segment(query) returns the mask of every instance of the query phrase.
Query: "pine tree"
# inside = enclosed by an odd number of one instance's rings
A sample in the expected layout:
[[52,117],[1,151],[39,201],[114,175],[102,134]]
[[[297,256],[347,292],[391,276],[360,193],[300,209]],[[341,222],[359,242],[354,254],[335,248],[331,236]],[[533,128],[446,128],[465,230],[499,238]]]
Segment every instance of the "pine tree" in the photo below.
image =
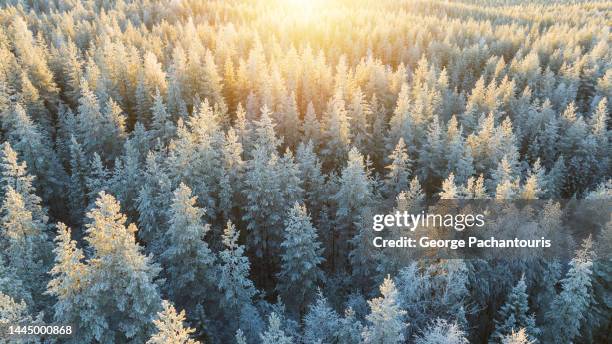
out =
[[0,246],[8,263],[8,268],[23,285],[28,294],[32,295],[36,304],[30,305],[34,309],[41,310],[45,305],[42,296],[47,278],[46,273],[50,260],[51,248],[48,236],[46,223],[34,218],[31,211],[27,209],[23,197],[10,186],[8,186],[0,211]]
[[350,119],[350,129],[352,137],[352,145],[362,151],[365,151],[370,145],[370,139],[369,135],[370,129],[370,118],[372,115],[372,111],[369,106],[361,89],[357,89],[353,94],[351,101],[349,105],[348,115]]
[[[332,249],[332,253],[351,251],[352,247],[346,245],[345,242],[354,239],[359,233],[356,224],[362,219],[361,215],[372,203],[375,199],[374,188],[374,182],[364,159],[357,149],[352,148],[349,154],[349,159],[346,167],[342,170],[340,178],[337,192],[332,196],[337,205],[336,216],[339,225],[335,227],[338,243]],[[332,264],[340,257],[332,256]],[[341,264],[342,260],[338,260]]]
[[503,341],[505,337],[521,330],[525,331],[532,342],[539,335],[540,331],[536,326],[534,315],[529,314],[527,289],[523,275],[519,281],[509,294],[505,303],[498,312],[498,317],[499,321],[496,321],[496,327],[495,331],[492,335],[492,341],[497,342]]
[[465,332],[461,330],[456,323],[448,323],[446,320],[438,319],[420,336],[416,338],[415,344],[467,344],[469,342],[465,336]]
[[[57,301],[54,306],[54,321],[69,323],[76,325],[73,343],[77,343],[81,340],[93,340],[94,334],[87,328],[81,325],[81,318],[87,310],[86,295],[85,291],[88,286],[87,266],[83,261],[85,256],[82,250],[77,247],[77,242],[71,239],[71,232],[69,228],[62,223],[58,223],[57,228],[57,235],[55,238],[56,245],[54,249],[55,259],[55,264],[49,273],[53,276],[49,282],[47,288],[47,293],[57,298]],[[89,321],[95,323],[96,319],[83,319],[83,323]],[[81,327],[85,328],[85,332],[77,332]]]
[[79,223],[81,220],[88,202],[87,197],[86,179],[87,177],[88,164],[81,145],[77,142],[75,137],[71,136],[70,155],[70,181],[69,196],[72,219],[73,223]]
[[110,179],[110,173],[100,157],[97,153],[94,153],[90,163],[89,175],[86,178],[86,184],[89,191],[87,197],[90,201],[90,204],[88,205],[88,209],[93,207],[96,199],[98,195],[101,191],[109,191]]
[[36,195],[33,183],[35,178],[28,173],[26,162],[19,162],[17,154],[8,142],[4,142],[0,157],[0,170],[1,174],[0,185],[0,194],[3,198],[8,191],[9,187],[21,195],[25,204],[25,208],[32,213],[32,218],[41,223],[47,223],[47,218],[46,209],[41,205],[42,201],[40,197]]
[[400,192],[406,190],[408,186],[411,173],[412,162],[408,155],[403,138],[400,138],[393,152],[389,155],[390,165],[386,166],[388,172],[385,181],[388,196],[392,197],[396,195]]
[[137,205],[139,229],[138,235],[140,239],[147,243],[147,250],[158,254],[164,247],[160,247],[163,230],[167,225],[167,209],[169,209],[172,201],[167,195],[172,194],[172,184],[168,176],[166,165],[161,162],[163,157],[161,152],[149,152],[146,159],[143,175],[143,184],[136,200]]
[[319,121],[315,112],[314,106],[312,102],[309,102],[307,108],[304,118],[302,127],[302,131],[303,135],[302,138],[302,142],[307,142],[312,141],[314,147],[318,147],[320,143],[321,133],[321,129]]
[[514,331],[510,334],[505,336],[502,340],[502,344],[531,344],[536,343],[529,339],[529,338],[527,334],[526,333],[525,329],[520,329],[519,331],[515,332]]
[[297,107],[295,91],[287,95],[282,99],[281,108],[281,112],[279,124],[279,133],[283,138],[285,146],[294,149],[299,141],[300,127],[301,124],[300,119],[300,115]]
[[270,315],[268,319],[269,323],[268,327],[266,331],[260,335],[261,341],[262,344],[292,344],[293,342],[292,337],[286,335],[281,328],[281,320],[277,314],[273,312]]
[[55,152],[52,148],[52,144],[50,139],[28,116],[23,108],[20,104],[16,104],[14,108],[10,113],[6,121],[3,120],[2,127],[6,132],[6,136],[12,147],[26,163],[29,173],[37,177],[33,184],[41,193],[46,201],[53,206],[54,210],[59,210],[61,203],[61,197],[63,188],[67,180],[67,176]]
[[163,145],[167,144],[173,136],[176,130],[176,129],[167,111],[161,95],[159,89],[156,89],[155,95],[153,100],[153,104],[151,110],[152,122],[151,126],[152,132],[152,140],[156,141],[158,138]]
[[[301,313],[304,307],[311,299],[314,294],[314,290],[317,283],[322,280],[323,274],[319,266],[323,260],[322,255],[323,251],[317,237],[317,233],[311,222],[311,220],[305,206],[301,205],[296,202],[293,207],[289,210],[285,224],[284,239],[281,245],[283,252],[281,259],[281,271],[278,276],[280,282],[277,288],[285,300],[291,301],[290,306]],[[299,289],[295,288],[299,285]]]
[[314,343],[318,341],[325,343],[331,343],[335,341],[340,330],[340,319],[338,315],[329,305],[326,299],[319,290],[316,301],[309,307],[309,311],[304,318],[304,334],[303,341],[307,343]]
[[234,128],[230,128],[227,132],[223,148],[222,165],[223,170],[220,183],[219,207],[225,218],[229,219],[234,217],[234,207],[241,203],[242,199],[240,193],[242,189],[243,177],[245,167],[245,163],[242,158],[243,152],[243,147]]
[[557,343],[568,343],[573,341],[580,333],[580,327],[582,322],[586,315],[587,308],[591,301],[591,281],[593,260],[591,248],[592,244],[590,237],[583,242],[581,249],[577,251],[575,256],[569,263],[570,268],[565,277],[561,282],[562,291],[555,298],[548,316],[552,324],[548,327],[547,340]]
[[[151,257],[144,256],[135,240],[136,227],[132,224],[126,227],[126,216],[120,213],[120,205],[111,195],[101,192],[96,202],[96,207],[87,213],[88,222],[85,240],[93,252],[85,264],[84,272],[76,282],[65,292],[51,289],[51,293],[59,299],[59,305],[65,304],[74,305],[83,309],[65,309],[56,305],[56,320],[60,322],[69,321],[79,316],[78,338],[70,339],[76,342],[88,342],[94,340],[104,343],[120,342],[144,343],[151,332],[151,320],[161,305],[159,291],[154,281],[160,270],[158,266],[151,262]],[[60,241],[60,247],[71,247],[72,253],[64,256],[76,264],[81,253],[73,249],[74,245],[66,238]],[[61,264],[55,276],[69,275],[74,271],[66,271],[61,267],[69,267]]]
[[423,144],[419,152],[419,175],[425,186],[426,185],[434,185],[437,180],[441,178],[441,174],[444,170],[444,143],[442,135],[442,130],[437,115],[430,124],[427,131],[426,140]]
[[328,169],[337,168],[345,160],[350,149],[350,137],[351,137],[349,120],[344,101],[341,93],[337,92],[334,96],[328,103],[326,112],[324,118],[322,139],[323,143],[323,147],[321,153]]
[[322,170],[322,164],[314,150],[314,145],[312,141],[308,141],[305,145],[303,142],[299,144],[296,155],[296,160],[300,173],[299,179],[300,178],[304,192],[304,201],[306,206],[315,217],[319,214],[327,197],[325,187],[325,176]]
[[228,310],[232,309],[235,311],[242,306],[246,304],[251,303],[251,299],[256,295],[257,291],[249,278],[250,264],[248,259],[245,255],[245,250],[244,246],[238,244],[239,233],[231,222],[232,221],[228,221],[223,236],[223,242],[225,249],[219,253],[220,261],[218,287],[224,295],[223,303],[226,305]]
[[346,309],[344,317],[340,319],[339,328],[336,336],[339,343],[353,344],[357,344],[361,343],[361,334],[363,330],[363,326],[359,320],[356,317],[355,313],[352,308]]
[[387,277],[380,287],[382,296],[368,301],[371,311],[366,317],[369,324],[364,330],[362,335],[364,343],[376,343],[389,344],[400,343],[404,341],[404,333],[407,325],[404,321],[404,316],[407,312],[400,308],[397,298],[398,293],[393,280]]
[[196,330],[184,326],[185,316],[185,312],[183,311],[177,313],[173,305],[165,299],[162,303],[163,310],[157,313],[157,319],[153,320],[153,322],[157,328],[157,332],[145,343],[150,344],[199,344],[199,342],[190,338],[190,335]]
[[181,183],[174,193],[173,201],[168,213],[168,229],[164,234],[163,242],[165,250],[161,253],[160,257],[167,281],[165,285],[165,289],[172,300],[178,305],[185,307],[189,305],[191,300],[201,300],[206,297],[211,297],[209,289],[213,284],[215,255],[204,240],[205,235],[210,230],[210,226],[203,223],[204,210],[196,206],[196,197],[193,197],[190,188]]

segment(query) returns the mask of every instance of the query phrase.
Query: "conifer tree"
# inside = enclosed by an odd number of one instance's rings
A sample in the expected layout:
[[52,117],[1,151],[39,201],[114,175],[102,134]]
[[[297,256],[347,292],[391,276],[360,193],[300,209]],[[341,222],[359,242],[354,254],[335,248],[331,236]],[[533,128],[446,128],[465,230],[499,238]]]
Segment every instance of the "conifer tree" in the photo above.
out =
[[527,334],[526,333],[525,329],[521,329],[517,331],[507,335],[502,339],[502,344],[531,344],[535,343],[534,341],[530,340]]
[[535,317],[529,313],[527,289],[523,275],[516,285],[511,291],[508,296],[505,303],[498,312],[498,317],[499,321],[496,321],[496,327],[495,331],[492,335],[492,340],[495,342],[503,341],[506,336],[511,335],[515,332],[522,330],[527,334],[532,342],[539,335],[540,331],[536,326]]
[[312,102],[309,102],[307,108],[304,118],[302,128],[303,137],[302,138],[302,142],[307,142],[312,141],[314,147],[318,147],[320,143],[321,129],[319,121],[315,112],[314,106]]
[[153,320],[153,322],[157,328],[157,332],[145,343],[150,344],[198,344],[199,342],[190,338],[190,336],[195,330],[184,325],[185,317],[185,312],[183,311],[177,313],[173,305],[165,299],[162,303],[163,310],[157,313],[157,319]]
[[[322,249],[317,237],[317,233],[311,222],[310,217],[305,207],[296,202],[293,207],[289,210],[285,224],[284,239],[281,245],[283,252],[281,259],[281,271],[278,276],[280,282],[277,288],[281,293],[293,309],[301,312],[305,306],[311,299],[314,294],[316,284],[323,279],[323,274],[319,266],[323,260],[322,255]],[[297,285],[300,289],[295,289]]]
[[319,290],[317,298],[309,308],[308,312],[304,318],[304,334],[303,341],[309,343],[314,343],[318,341],[326,343],[334,342],[338,336],[338,332],[340,331],[340,319],[338,315],[329,305],[326,299]]
[[78,326],[76,334],[70,341],[74,343],[96,341],[103,343],[124,342],[143,343],[148,338],[152,329],[151,319],[161,306],[161,300],[155,280],[160,270],[158,266],[151,262],[151,257],[144,256],[135,239],[136,226],[132,224],[126,227],[126,216],[120,213],[120,204],[111,196],[101,191],[94,208],[87,213],[88,222],[85,240],[91,249],[91,255],[86,262],[81,262],[83,254],[70,239],[70,232],[61,226],[56,249],[56,264],[52,271],[54,278],[51,282],[49,292],[58,299],[55,308],[55,320],[59,322],[74,323]]
[[548,327],[547,340],[557,343],[563,343],[572,342],[580,333],[581,324],[586,315],[587,308],[591,301],[591,281],[593,260],[591,248],[592,244],[590,237],[583,242],[582,246],[576,253],[574,257],[569,264],[569,270],[561,283],[562,290],[555,298],[548,316],[552,323],[552,325]]
[[323,147],[321,151],[328,169],[339,167],[344,160],[345,160],[350,149],[350,137],[351,137],[349,120],[347,111],[345,107],[345,102],[340,92],[336,92],[333,98],[328,102],[326,112],[324,117],[325,121],[323,125],[323,136],[322,134]]
[[5,259],[8,263],[8,270],[13,273],[16,278],[24,284],[25,289],[33,298],[35,304],[29,305],[34,309],[41,310],[44,306],[42,296],[47,278],[46,273],[50,260],[51,248],[48,236],[46,223],[34,218],[31,211],[27,209],[23,197],[9,185],[0,208],[0,245]]
[[1,174],[0,185],[0,194],[3,198],[7,192],[9,187],[19,194],[20,194],[24,202],[26,209],[32,213],[32,217],[37,221],[41,223],[47,223],[47,217],[46,210],[42,205],[42,200],[35,192],[33,184],[35,179],[32,175],[28,174],[27,166],[26,162],[19,162],[18,156],[9,143],[5,142],[2,147],[0,158],[0,170]]
[[409,184],[409,180],[411,173],[412,162],[408,155],[406,147],[403,138],[400,138],[395,148],[389,156],[391,164],[385,167],[389,170],[388,171],[385,181],[388,196],[395,196],[400,192],[406,190]]
[[79,223],[84,213],[86,207],[88,203],[87,198],[87,191],[86,180],[88,172],[88,164],[84,153],[81,144],[80,145],[72,135],[71,139],[70,152],[70,180],[69,199],[73,223]]
[[268,319],[269,323],[268,327],[266,331],[260,335],[261,341],[262,344],[292,344],[293,342],[292,337],[285,334],[281,327],[281,320],[277,314],[273,312],[270,315]]
[[400,308],[399,303],[397,299],[398,293],[393,280],[387,277],[380,287],[382,296],[368,301],[371,311],[366,317],[369,324],[364,330],[362,334],[364,343],[376,343],[391,344],[404,342],[404,336],[406,325],[404,318],[406,311]]
[[306,206],[310,211],[313,216],[318,216],[327,197],[325,187],[325,176],[322,170],[322,164],[314,150],[314,145],[312,141],[308,141],[305,145],[304,142],[299,144],[296,155],[296,161],[300,174],[299,176],[301,181],[304,192],[304,201]]
[[251,299],[256,295],[257,291],[249,278],[250,264],[248,259],[245,255],[245,250],[244,246],[238,244],[239,233],[231,222],[232,221],[228,221],[223,236],[223,244],[225,249],[219,253],[220,261],[218,286],[224,296],[223,303],[227,306],[228,310],[232,309],[235,311],[243,305],[251,303]]
[[62,189],[67,181],[67,176],[55,152],[52,148],[51,139],[40,130],[39,126],[32,122],[21,105],[17,103],[5,120],[3,120],[2,127],[6,132],[6,136],[12,147],[19,155],[22,160],[26,162],[29,173],[37,177],[34,183],[35,187],[40,191],[44,199],[52,205],[55,210],[59,209],[61,202]]
[[204,210],[196,207],[196,197],[193,197],[190,188],[181,183],[175,191],[171,207],[168,212],[168,230],[164,233],[163,244],[164,250],[160,256],[167,281],[165,285],[166,290],[171,299],[178,305],[186,307],[190,305],[190,300],[201,300],[205,297],[211,297],[209,288],[213,285],[215,256],[204,240],[205,235],[210,231],[210,226],[203,223]]
[[155,142],[158,138],[163,145],[167,144],[173,136],[176,130],[175,126],[170,117],[167,111],[161,95],[159,89],[157,89],[153,100],[153,104],[151,110],[152,122],[151,126],[152,132],[152,140]]
[[456,323],[449,323],[446,321],[438,318],[421,336],[417,337],[415,343],[420,344],[467,344],[469,342],[465,336],[465,332],[461,330]]

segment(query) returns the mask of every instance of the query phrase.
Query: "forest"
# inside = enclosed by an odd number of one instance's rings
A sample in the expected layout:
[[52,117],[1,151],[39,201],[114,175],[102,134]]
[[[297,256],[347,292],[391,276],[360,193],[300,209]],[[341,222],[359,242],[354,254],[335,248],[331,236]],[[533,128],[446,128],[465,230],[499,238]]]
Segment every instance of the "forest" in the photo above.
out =
[[[612,93],[612,1],[486,0],[0,0],[0,343],[267,344],[461,344],[612,343],[612,172],[610,156]],[[599,203],[606,219],[593,225],[592,233],[567,245],[565,257],[438,257],[372,246],[372,210],[423,212],[443,200],[480,200],[504,209],[508,215],[487,225],[499,231],[529,228],[535,232],[562,233],[569,227],[562,204],[587,200]],[[8,333],[9,325],[71,325],[71,335],[17,335]],[[521,200],[543,201],[541,210],[511,206]]]

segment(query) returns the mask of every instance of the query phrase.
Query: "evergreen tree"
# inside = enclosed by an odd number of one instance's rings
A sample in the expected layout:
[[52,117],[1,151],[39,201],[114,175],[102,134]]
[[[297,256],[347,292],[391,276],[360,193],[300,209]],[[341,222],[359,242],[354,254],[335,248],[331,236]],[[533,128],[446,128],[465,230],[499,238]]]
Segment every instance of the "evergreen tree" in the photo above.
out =
[[432,326],[425,331],[421,336],[417,337],[415,343],[420,344],[467,344],[469,342],[465,336],[465,332],[461,330],[456,323],[448,323],[446,320],[438,319],[433,322]]
[[294,343],[292,337],[286,335],[281,328],[281,320],[277,314],[273,312],[270,315],[268,319],[269,323],[268,327],[266,331],[260,335],[261,341],[262,344],[290,344]]
[[223,236],[223,242],[225,249],[219,253],[220,261],[218,286],[224,296],[223,302],[226,306],[228,310],[236,310],[246,304],[251,303],[251,299],[256,295],[257,291],[249,278],[250,264],[248,259],[245,255],[245,250],[244,246],[238,244],[239,233],[231,222],[232,221],[228,221]]
[[321,151],[327,168],[331,169],[339,167],[346,158],[350,148],[350,139],[351,135],[348,115],[343,98],[341,93],[337,92],[334,96],[328,103],[326,112],[324,118],[322,139],[323,143],[323,147]]
[[190,335],[196,330],[184,326],[185,316],[184,310],[177,314],[177,313],[173,305],[165,299],[162,303],[163,310],[157,313],[157,319],[153,320],[153,322],[157,328],[157,332],[145,343],[150,344],[198,344],[199,342],[190,338]]
[[388,196],[395,196],[400,192],[406,190],[408,186],[411,173],[412,162],[408,155],[403,138],[400,138],[395,148],[389,156],[391,164],[385,167],[389,170],[388,171],[385,181]]
[[33,184],[40,191],[44,199],[56,210],[61,208],[61,197],[63,188],[67,180],[67,176],[55,152],[52,148],[52,144],[50,139],[28,116],[23,108],[20,104],[16,104],[5,121],[2,122],[2,127],[6,132],[6,136],[12,147],[26,163],[29,173],[37,177]]
[[369,324],[364,330],[362,335],[364,343],[377,343],[390,344],[403,342],[405,338],[404,336],[406,325],[404,318],[406,311],[400,308],[397,298],[398,293],[394,283],[388,276],[380,287],[382,296],[368,301],[371,311],[366,317]]
[[498,317],[499,321],[496,321],[496,327],[495,331],[492,335],[493,342],[500,342],[507,336],[522,329],[529,337],[532,342],[539,335],[540,331],[536,326],[535,319],[533,315],[528,314],[529,309],[528,304],[528,296],[526,292],[527,289],[524,276],[523,276],[509,294],[505,303],[498,312]]
[[[314,294],[314,290],[317,283],[322,280],[323,274],[319,266],[323,262],[321,245],[318,241],[316,229],[312,225],[310,217],[306,210],[305,206],[295,203],[293,207],[289,210],[285,224],[284,239],[281,245],[283,249],[283,254],[281,258],[281,271],[278,276],[280,282],[277,288],[284,297],[284,299],[290,302],[290,306],[301,313],[306,304],[309,302]],[[299,289],[295,290],[298,285]]]
[[304,334],[303,341],[306,343],[315,343],[319,341],[323,343],[331,343],[335,341],[340,330],[340,319],[337,313],[329,306],[326,298],[319,291],[316,301],[309,307],[309,311],[304,318]]
[[72,220],[75,224],[80,222],[85,211],[85,209],[88,203],[87,198],[87,191],[86,180],[88,172],[88,164],[81,145],[76,140],[73,135],[71,138],[70,153],[70,184],[69,193],[70,207],[72,211]]
[[157,89],[153,100],[153,104],[151,110],[152,122],[151,126],[152,132],[152,140],[155,141],[159,139],[162,144],[167,144],[174,135],[176,130],[175,126],[170,117],[167,111],[161,95],[159,89]]
[[160,270],[158,266],[151,262],[151,258],[143,255],[134,235],[137,229],[133,224],[125,226],[126,216],[120,213],[120,204],[111,196],[101,191],[94,208],[87,213],[88,222],[85,240],[92,251],[86,262],[81,263],[83,254],[70,239],[70,231],[60,226],[60,234],[56,251],[56,264],[52,271],[54,278],[51,282],[49,292],[58,299],[55,308],[55,320],[60,323],[72,323],[76,325],[75,336],[70,338],[70,342],[78,343],[96,341],[102,343],[124,342],[129,343],[141,343],[146,341],[152,329],[152,319],[161,306],[161,301],[158,288],[154,281]]
[[[343,242],[352,239],[356,233],[355,223],[359,221],[361,213],[367,209],[375,199],[374,190],[374,183],[367,165],[362,155],[353,147],[349,153],[349,159],[346,166],[342,171],[339,181],[339,188],[333,197],[337,205],[336,218],[339,224],[337,227],[339,233],[333,235],[338,235],[338,240],[337,249],[341,252],[350,251],[350,247],[346,247]],[[332,248],[332,253],[337,252],[336,248]],[[337,257],[332,256],[335,262]]]
[[526,333],[525,329],[520,329],[519,331],[515,332],[514,331],[510,334],[505,336],[502,340],[502,344],[533,344],[534,342],[530,340],[527,334]]
[[577,251],[575,256],[569,263],[570,268],[565,277],[561,282],[562,290],[554,299],[548,318],[552,321],[552,325],[548,327],[547,340],[557,343],[565,343],[572,342],[580,333],[580,326],[586,315],[586,311],[588,306],[591,301],[591,287],[592,265],[593,265],[591,248],[592,244],[591,239],[589,238],[583,242],[581,249]]
[[51,248],[49,244],[46,222],[41,222],[32,216],[32,212],[27,209],[23,197],[10,186],[8,186],[0,211],[0,245],[2,249],[4,258],[8,263],[8,269],[17,279],[23,283],[27,293],[33,296],[35,304],[30,305],[31,309],[41,310],[45,305],[45,300],[42,296],[47,278],[46,273],[50,259]]
[[307,108],[304,118],[302,128],[303,137],[302,138],[302,142],[308,142],[312,140],[313,146],[318,147],[320,143],[321,129],[319,121],[315,112],[313,103],[309,101]]
[[0,157],[0,167],[1,177],[0,181],[1,191],[0,195],[4,197],[8,191],[9,187],[19,194],[20,194],[24,202],[26,209],[32,213],[32,218],[41,223],[47,223],[47,217],[46,210],[42,205],[42,200],[35,192],[33,184],[35,178],[28,173],[26,162],[19,162],[17,154],[8,142],[4,142]]
[[207,297],[211,297],[209,288],[213,285],[215,256],[204,240],[205,235],[210,230],[210,226],[203,223],[204,210],[196,207],[196,197],[193,197],[190,188],[181,183],[175,191],[171,207],[168,212],[168,230],[164,233],[163,244],[164,250],[160,256],[166,279],[165,289],[170,297],[177,305],[194,307],[190,300],[202,300]]
[[339,324],[339,328],[337,334],[337,339],[339,343],[356,344],[361,343],[361,334],[363,330],[363,326],[359,320],[356,317],[355,313],[352,308],[348,308],[345,312],[344,317],[340,319]]

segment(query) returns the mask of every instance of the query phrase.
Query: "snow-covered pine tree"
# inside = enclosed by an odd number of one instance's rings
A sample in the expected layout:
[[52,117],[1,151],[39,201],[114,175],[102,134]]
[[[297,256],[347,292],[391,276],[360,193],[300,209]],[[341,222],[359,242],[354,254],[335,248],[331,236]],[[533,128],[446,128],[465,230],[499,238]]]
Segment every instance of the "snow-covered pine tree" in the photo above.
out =
[[305,145],[304,142],[299,144],[296,155],[296,160],[300,173],[300,178],[304,192],[304,201],[307,208],[315,218],[315,222],[327,198],[325,187],[325,176],[322,170],[322,164],[314,150],[314,145],[312,141],[308,141]]
[[382,296],[368,301],[371,311],[366,317],[368,324],[363,331],[362,335],[364,343],[369,344],[379,343],[384,344],[389,344],[402,343],[405,339],[404,335],[407,325],[404,320],[405,313],[407,312],[400,308],[398,297],[398,293],[392,278],[386,277],[380,288]]
[[87,261],[81,288],[74,288],[73,292],[62,296],[82,302],[85,309],[77,314],[80,318],[79,332],[83,333],[83,337],[103,343],[123,342],[132,343],[142,343],[148,339],[152,328],[152,319],[161,306],[160,295],[155,280],[161,270],[149,257],[142,254],[142,249],[135,240],[136,226],[132,224],[125,226],[126,218],[120,211],[120,204],[110,195],[101,191],[93,209],[87,213],[88,222],[85,240],[93,252]]
[[341,92],[336,92],[333,98],[329,100],[324,118],[322,138],[323,146],[321,153],[327,169],[336,169],[343,165],[351,146],[351,136],[349,118]]
[[162,311],[157,313],[157,319],[154,319],[153,322],[157,328],[156,332],[145,344],[199,344],[200,342],[189,337],[195,330],[184,325],[185,319],[185,311],[183,310],[179,313],[177,313],[173,305],[166,300],[162,300]]
[[65,187],[68,177],[55,152],[52,148],[53,147],[51,139],[30,119],[21,105],[17,103],[7,116],[2,120],[2,128],[5,132],[5,136],[13,149],[17,152],[22,160],[26,162],[29,173],[36,177],[33,184],[41,194],[43,199],[56,211],[60,210],[63,203],[63,188]]
[[281,259],[281,270],[278,275],[279,281],[277,288],[292,311],[301,314],[304,308],[311,300],[315,293],[316,285],[323,279],[323,273],[319,266],[323,260],[322,256],[323,250],[317,236],[317,232],[312,223],[305,206],[296,203],[288,212],[285,222],[284,240],[281,245],[283,252]]
[[336,312],[330,307],[327,300],[319,290],[316,300],[310,305],[309,309],[304,318],[304,332],[303,341],[306,343],[315,343],[319,341],[323,343],[332,343],[337,340],[340,329],[340,318]]
[[503,337],[501,343],[504,344],[534,344],[535,342],[531,340],[530,339],[525,330],[526,329],[521,329],[515,332],[514,330],[511,334],[509,334]]
[[71,220],[75,223],[80,223],[83,217],[88,202],[87,197],[87,191],[86,180],[88,172],[88,163],[83,150],[81,144],[77,142],[75,137],[71,136],[70,153],[70,174],[69,197],[69,201],[71,212]]
[[27,165],[25,161],[20,163],[18,156],[9,143],[5,142],[2,146],[2,150],[0,153],[0,195],[4,198],[10,186],[16,192],[20,194],[25,204],[25,208],[32,213],[32,217],[42,223],[47,223],[47,211],[42,205],[42,200],[35,192],[33,184],[35,178],[28,173]]
[[462,330],[457,323],[449,323],[445,320],[437,318],[427,330],[423,331],[422,335],[416,338],[415,344],[468,344],[469,342],[466,337],[466,333]]
[[229,220],[224,230],[223,239],[224,250],[219,253],[220,263],[219,270],[218,287],[221,291],[223,295],[223,303],[228,313],[239,313],[241,307],[252,302],[252,298],[256,295],[257,291],[249,277],[250,265],[248,258],[245,254],[245,250],[244,246],[238,244],[239,233],[234,225]]
[[[342,170],[339,181],[339,188],[335,195],[332,196],[337,205],[336,215],[336,219],[339,225],[334,229],[339,232],[334,234],[338,241],[332,251],[337,253],[350,251],[351,247],[344,244],[358,234],[354,224],[359,221],[361,213],[367,209],[375,199],[374,188],[374,181],[370,172],[369,167],[361,154],[356,148],[352,148],[349,153],[349,158],[346,167]],[[342,266],[342,258],[338,257],[331,257],[340,264],[337,266]]]
[[161,144],[166,145],[175,134],[176,128],[167,111],[161,94],[160,93],[159,89],[156,89],[151,110],[152,123],[151,124],[151,138],[155,145],[157,140],[159,140]]
[[496,326],[494,332],[491,337],[491,341],[497,343],[502,342],[505,337],[521,330],[525,331],[531,341],[534,341],[540,333],[540,330],[536,327],[535,316],[529,313],[528,298],[527,289],[523,275],[508,295],[505,303],[498,312],[498,317],[499,321],[495,321]]
[[281,327],[281,318],[274,312],[270,314],[268,319],[269,325],[265,332],[260,335],[261,341],[262,344],[293,344],[294,342],[292,337],[285,334]]
[[[24,301],[18,301],[0,291],[0,327],[7,329],[8,326],[22,326],[43,325],[43,313],[33,316],[28,307]],[[41,343],[41,338],[35,335],[25,336],[18,336],[8,333],[8,330],[4,330],[0,335],[0,342],[4,343],[23,344]]]
[[548,319],[552,322],[545,333],[546,340],[555,343],[571,343],[580,333],[581,325],[586,316],[586,312],[591,301],[591,281],[593,261],[592,242],[590,237],[586,239],[569,264],[569,269],[564,279],[561,280],[561,291],[554,299],[550,310],[548,314]]
[[319,147],[320,143],[321,135],[321,127],[315,111],[313,103],[309,101],[302,125],[302,131],[303,135],[302,138],[302,142],[307,142],[312,141],[314,147]]
[[203,223],[204,210],[196,206],[196,197],[192,196],[191,188],[182,183],[174,192],[172,204],[168,212],[168,228],[162,240],[164,249],[160,256],[166,280],[165,287],[166,292],[176,305],[192,310],[194,306],[193,300],[203,301],[212,297],[210,293],[213,288],[215,269],[214,263],[216,259],[215,255],[204,240],[205,236],[210,229],[209,225]]
[[48,238],[47,224],[34,217],[27,208],[23,196],[8,185],[0,210],[0,247],[2,247],[4,261],[8,262],[8,271],[22,282],[26,292],[33,297],[33,304],[27,305],[33,310],[43,310],[47,305],[43,293],[46,287],[47,277],[46,273],[51,261],[51,244]]
[[412,161],[409,157],[407,151],[403,138],[400,138],[395,148],[388,158],[391,162],[386,168],[388,171],[385,180],[385,186],[387,197],[394,197],[399,193],[406,190],[410,182],[411,171],[412,165]]

